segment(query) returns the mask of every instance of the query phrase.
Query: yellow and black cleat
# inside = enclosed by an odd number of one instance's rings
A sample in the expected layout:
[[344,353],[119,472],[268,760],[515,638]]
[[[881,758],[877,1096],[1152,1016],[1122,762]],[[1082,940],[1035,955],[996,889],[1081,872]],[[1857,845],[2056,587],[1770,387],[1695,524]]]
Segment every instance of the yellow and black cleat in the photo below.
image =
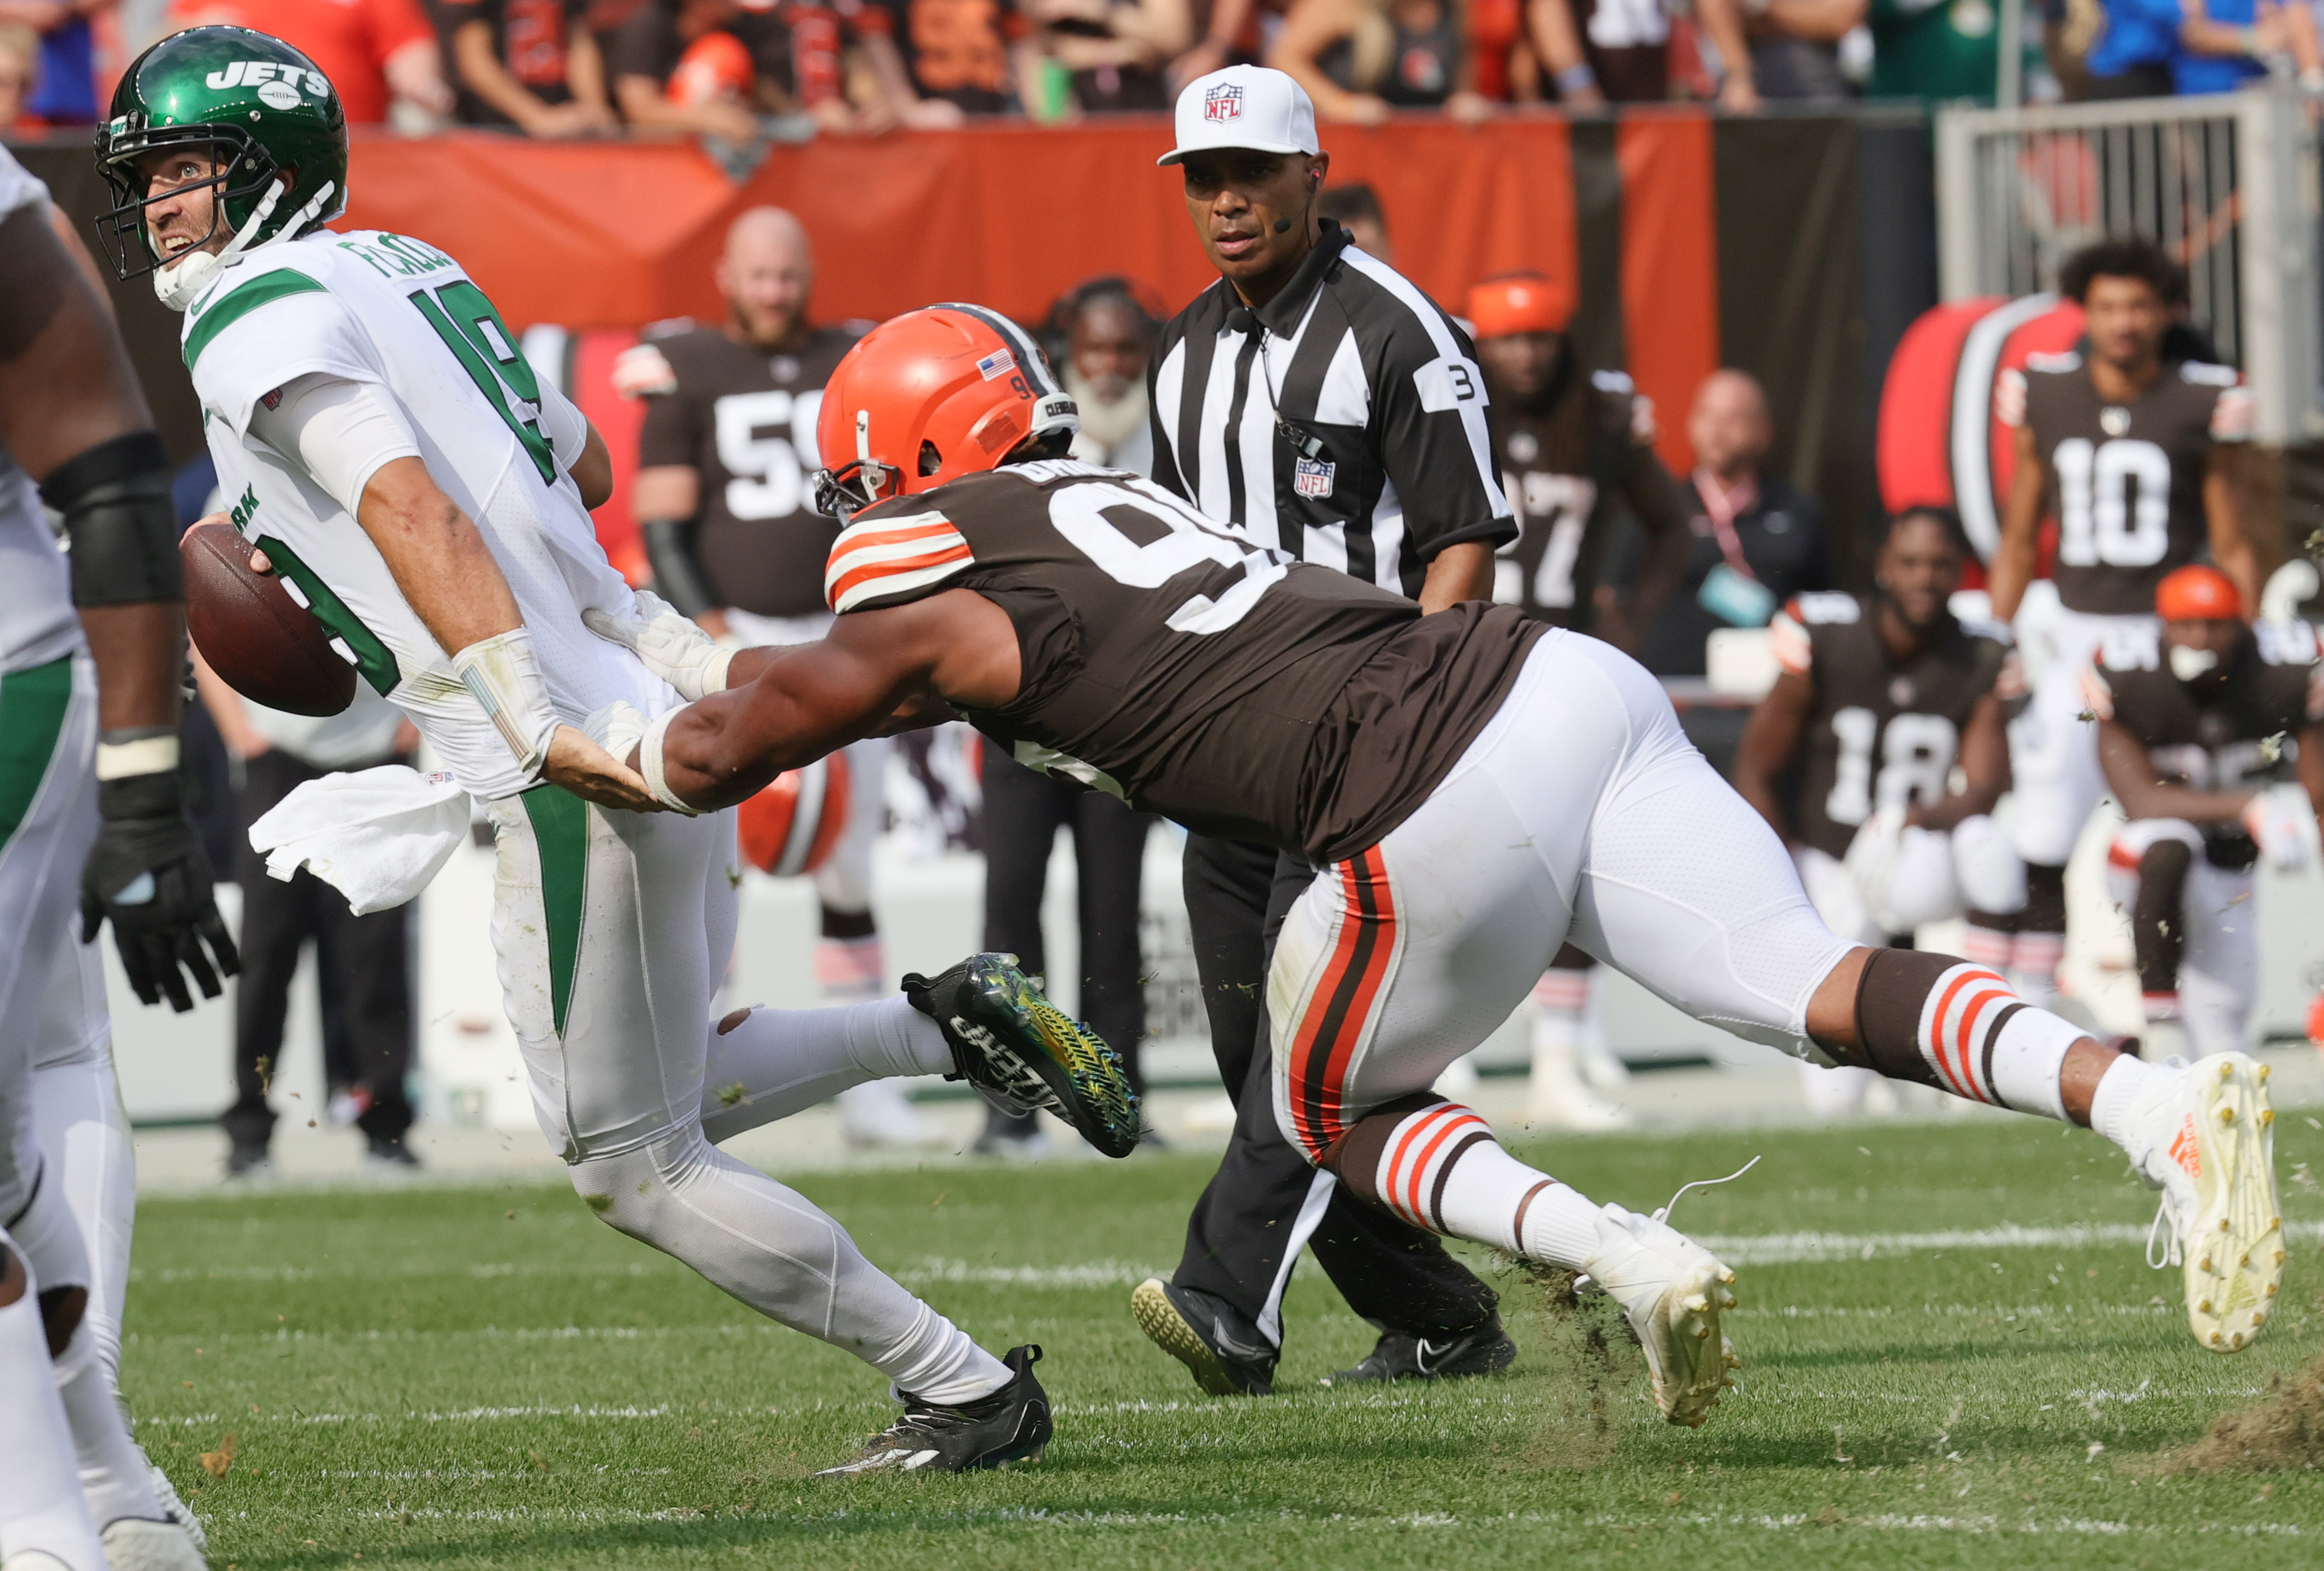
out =
[[1056,1007],[1006,954],[978,953],[932,978],[915,974],[903,978],[903,991],[915,1007],[938,1023],[953,1052],[957,1074],[996,1104],[1014,1112],[1051,1110],[1074,1127],[1092,1146],[1109,1157],[1125,1157],[1138,1145],[1140,1128],[1138,1099],[1118,1054],[1101,1037]]

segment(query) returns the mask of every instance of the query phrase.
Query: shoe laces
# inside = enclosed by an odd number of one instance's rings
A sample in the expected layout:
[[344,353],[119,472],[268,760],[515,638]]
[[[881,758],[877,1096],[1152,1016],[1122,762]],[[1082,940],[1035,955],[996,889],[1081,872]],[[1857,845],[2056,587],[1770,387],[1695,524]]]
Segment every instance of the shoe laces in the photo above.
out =
[[2146,1248],[2146,1260],[2151,1269],[2163,1270],[2180,1264],[2183,1262],[2182,1228],[2176,1200],[2167,1187],[2161,1193],[2156,1215],[2150,1227]]
[[1650,1221],[1666,1225],[1677,1203],[1689,1190],[1698,1188],[1713,1187],[1734,1181],[1744,1176],[1763,1159],[1760,1155],[1757,1154],[1732,1173],[1721,1178],[1691,1181],[1682,1186],[1663,1207],[1651,1213]]

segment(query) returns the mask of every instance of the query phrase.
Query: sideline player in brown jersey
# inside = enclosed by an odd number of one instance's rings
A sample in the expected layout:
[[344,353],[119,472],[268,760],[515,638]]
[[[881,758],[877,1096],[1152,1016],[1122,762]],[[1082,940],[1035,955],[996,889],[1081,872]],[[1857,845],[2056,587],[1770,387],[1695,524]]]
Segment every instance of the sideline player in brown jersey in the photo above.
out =
[[[2024,904],[2024,868],[1989,813],[2008,785],[2006,705],[2024,690],[2014,652],[1997,631],[1963,624],[1949,609],[1968,551],[1958,520],[1942,509],[1908,509],[1891,524],[1875,559],[1875,593],[1799,595],[1773,620],[1769,637],[1783,673],[1753,713],[1737,751],[1733,785],[1785,841],[1817,913],[1836,933],[1858,942],[1888,945],[1929,923],[1967,914],[1966,960],[1994,969],[2007,965],[2015,913]],[[1803,1088],[1812,1110],[1831,1116],[1860,1107],[1877,1079],[1860,1068],[1803,1066]]]
[[[1439,1073],[1504,1021],[1568,937],[1696,1017],[1798,1054],[1811,1050],[2012,1109],[2090,1125],[2118,1143],[2152,1183],[2174,1186],[2172,1216],[2232,1247],[2189,1252],[2190,1320],[2204,1346],[2232,1351],[2264,1321],[2282,1260],[2264,1069],[2240,1054],[2175,1070],[2141,1063],[2013,996],[1998,974],[1950,957],[1851,945],[1818,921],[1776,837],[1686,740],[1657,682],[1604,643],[1474,602],[1426,616],[1402,596],[1225,534],[1159,486],[1064,458],[1075,419],[1028,337],[982,307],[942,306],[906,314],[870,333],[833,376],[821,418],[822,493],[849,519],[825,573],[836,624],[818,645],[730,654],[678,616],[590,622],[702,700],[654,719],[596,717],[663,804],[687,813],[738,799],[777,773],[939,704],[963,712],[1019,758],[1204,831],[1292,850],[1320,868],[1285,923],[1268,976],[1275,1111],[1286,1138],[1359,1197],[1418,1226],[1587,1272],[1606,1287],[1643,1341],[1660,1410],[1674,1423],[1700,1423],[1728,1380],[1722,1321],[1733,1273],[1661,1218],[1594,1203],[1508,1154],[1480,1116],[1429,1090]],[[2170,1164],[2163,1149],[2191,1120],[2200,1174]]]
[[2087,701],[2098,720],[2098,749],[2107,780],[2130,820],[2109,847],[2108,877],[2116,899],[2130,914],[2146,1019],[2153,1026],[2176,1022],[2198,1056],[2240,1049],[2256,991],[2258,925],[2252,868],[2263,854],[2282,871],[2300,868],[2312,853],[2306,820],[2324,810],[2324,676],[2316,627],[2300,620],[2246,624],[2237,588],[2218,570],[2198,564],[2175,570],[2157,586],[2155,623],[2126,627],[2111,634],[2085,674]]
[[[1563,311],[1541,274],[1517,273],[1489,279],[1471,289],[1465,302],[1490,399],[1487,413],[1503,487],[1520,534],[1497,552],[1493,599],[1552,625],[1598,633],[1626,649],[1634,640],[1611,593],[1599,593],[1599,572],[1626,503],[1647,535],[1658,538],[1688,521],[1679,488],[1655,455],[1652,407],[1620,372],[1585,372],[1575,357]],[[1594,960],[1569,943],[1541,978],[1529,1001],[1532,1062],[1526,1117],[1528,1125],[1602,1129],[1628,1124],[1628,1114],[1591,1094],[1618,1084],[1625,1071],[1591,1026],[1599,977]]]
[[[794,216],[778,207],[747,209],[730,226],[716,277],[727,319],[648,338],[622,359],[616,382],[648,403],[632,496],[659,596],[715,636],[753,647],[803,642],[820,637],[831,620],[821,595],[821,569],[840,524],[816,509],[807,481],[817,465],[814,430],[824,384],[862,329],[813,325],[808,313],[815,268],[809,237]],[[848,749],[846,828],[815,877],[821,910],[816,970],[826,1003],[868,1002],[884,993],[884,960],[871,905],[871,855],[885,818],[885,784],[892,743],[874,737]],[[872,1145],[924,1145],[935,1134],[892,1079],[853,1086],[838,1097],[844,1133],[852,1143]]]
[[1997,414],[2015,428],[2015,471],[1989,576],[1994,616],[2015,622],[2035,568],[2038,527],[2046,512],[2059,519],[2055,616],[2024,629],[2035,668],[2034,697],[2010,730],[2015,790],[2013,841],[2028,867],[2028,895],[2009,969],[2013,984],[2026,997],[2051,1000],[2065,934],[2064,865],[2103,788],[2093,726],[2085,718],[2080,674],[2112,629],[2150,624],[2155,588],[2163,576],[2205,552],[2236,586],[2244,605],[2256,605],[2255,567],[2240,506],[2241,454],[2253,431],[2253,398],[2233,368],[2165,353],[2171,328],[2188,302],[2185,271],[2148,240],[2108,239],[2074,254],[2061,272],[2061,292],[2083,305],[2087,327],[2082,345],[2064,354],[2032,357],[2024,373],[2005,372],[1997,391]]

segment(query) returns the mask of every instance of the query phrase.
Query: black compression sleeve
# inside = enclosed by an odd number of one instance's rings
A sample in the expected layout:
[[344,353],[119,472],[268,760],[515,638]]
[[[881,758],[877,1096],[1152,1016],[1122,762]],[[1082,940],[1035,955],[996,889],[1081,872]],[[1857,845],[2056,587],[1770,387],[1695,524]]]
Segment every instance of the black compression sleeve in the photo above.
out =
[[701,574],[688,539],[689,525],[684,521],[650,520],[641,525],[643,540],[653,575],[653,590],[682,614],[691,618],[718,607]]
[[184,589],[166,452],[157,435],[150,430],[127,434],[101,443],[58,466],[40,487],[42,501],[63,514],[69,542],[72,595],[76,606],[95,607],[181,600]]

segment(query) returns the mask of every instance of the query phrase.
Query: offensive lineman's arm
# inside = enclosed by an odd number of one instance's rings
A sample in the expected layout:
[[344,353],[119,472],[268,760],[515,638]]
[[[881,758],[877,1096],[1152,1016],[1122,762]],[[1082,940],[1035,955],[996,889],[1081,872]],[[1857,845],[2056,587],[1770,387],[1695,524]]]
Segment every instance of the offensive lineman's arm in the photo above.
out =
[[2209,446],[2202,490],[2209,547],[2214,564],[2235,583],[2248,619],[2257,614],[2260,583],[2256,556],[2243,521],[2243,502],[2247,492],[2248,447],[2245,444],[2213,442]]
[[582,454],[567,471],[579,490],[585,507],[593,511],[611,499],[614,478],[609,446],[593,423],[587,423],[586,442]]
[[2004,510],[1999,540],[1989,569],[1988,585],[1993,616],[2004,623],[2014,620],[2037,564],[2038,531],[2048,476],[2039,455],[2030,422],[2015,426],[2014,437],[2015,466],[2010,492]]
[[724,637],[728,630],[724,612],[712,594],[696,562],[691,538],[700,501],[700,473],[690,464],[668,464],[640,468],[632,483],[632,512],[639,519],[657,593],[715,637]]
[[1418,602],[1424,613],[1437,611],[1467,600],[1490,601],[1495,579],[1494,547],[1490,543],[1471,540],[1449,545],[1429,562]]
[[1936,831],[1950,831],[1969,816],[1989,813],[2010,785],[2010,776],[2004,703],[1997,694],[1989,691],[1976,702],[1962,734],[1958,762],[1965,778],[1966,790],[1947,794],[1936,805],[1908,808],[1906,824]]
[[1738,746],[1732,770],[1732,786],[1787,844],[1794,837],[1776,785],[1798,752],[1814,703],[1811,677],[1803,672],[1784,671],[1752,712]]
[[63,512],[73,543],[73,595],[99,675],[99,833],[82,876],[83,942],[108,918],[133,987],[149,1005],[166,995],[180,1012],[193,1007],[180,969],[190,971],[206,997],[222,991],[203,944],[226,976],[239,971],[238,954],[214,906],[212,871],[186,817],[180,791],[177,729],[183,652],[182,583],[165,455],[106,307],[51,233],[45,202],[32,202],[0,220],[0,440],[42,488],[43,499]]
[[[817,644],[740,652],[728,670],[732,685],[678,712],[660,735],[659,771],[669,792],[689,806],[710,810],[741,802],[785,769],[798,767],[862,737],[879,734],[899,706],[931,694],[971,710],[996,710],[1017,695],[1021,670],[1015,627],[997,604],[973,591],[949,590],[902,606],[843,614]],[[658,743],[650,730],[628,763],[650,779],[657,770],[642,753]]]

